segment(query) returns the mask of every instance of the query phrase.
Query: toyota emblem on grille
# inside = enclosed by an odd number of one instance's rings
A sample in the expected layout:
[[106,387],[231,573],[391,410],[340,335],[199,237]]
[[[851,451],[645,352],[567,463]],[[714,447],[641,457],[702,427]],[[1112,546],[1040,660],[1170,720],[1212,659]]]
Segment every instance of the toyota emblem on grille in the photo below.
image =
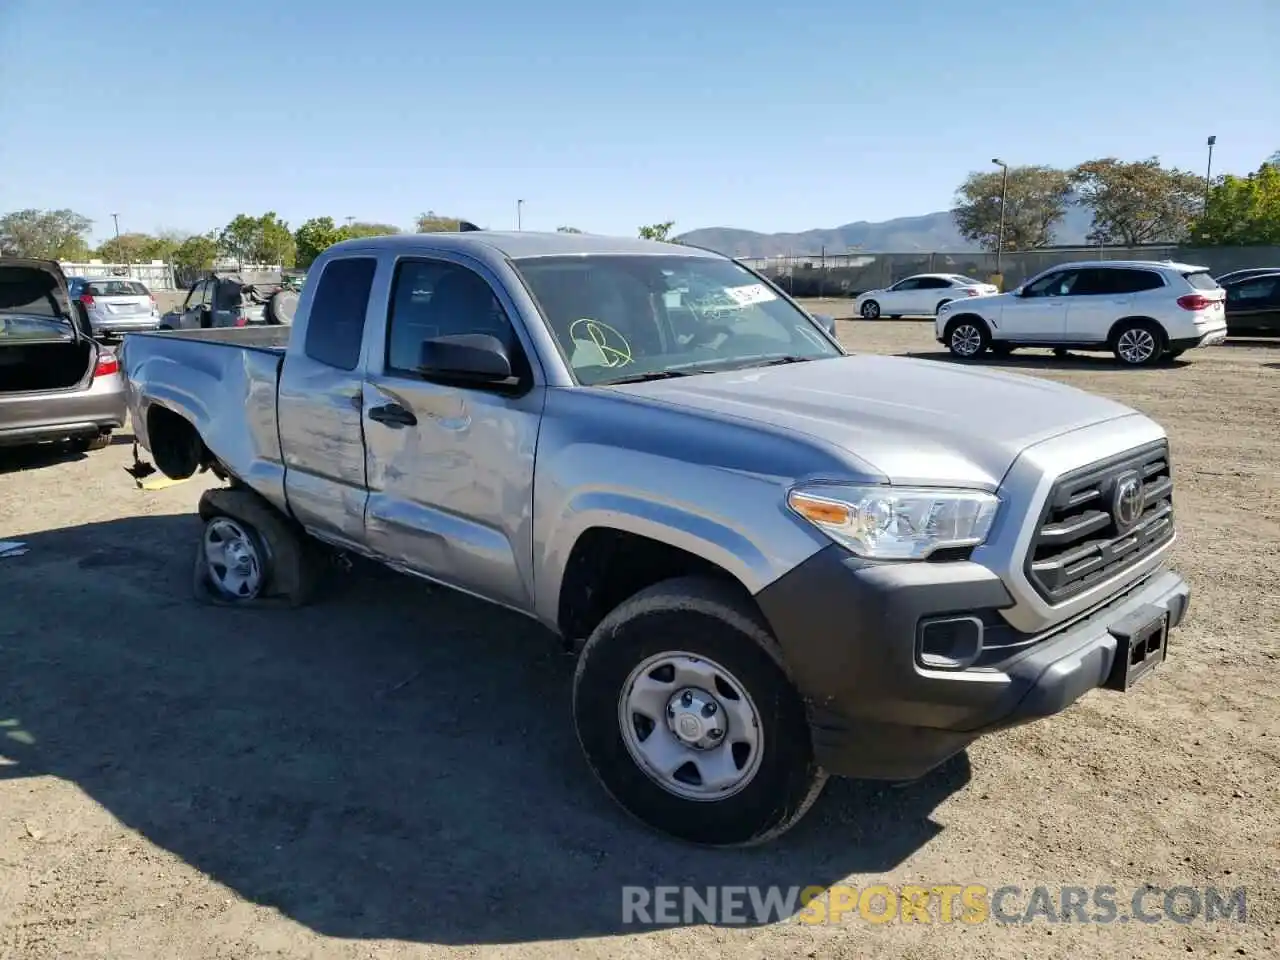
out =
[[1112,513],[1118,527],[1126,529],[1134,525],[1142,515],[1144,503],[1144,485],[1138,474],[1130,472],[1123,475],[1117,479],[1114,489],[1112,507]]

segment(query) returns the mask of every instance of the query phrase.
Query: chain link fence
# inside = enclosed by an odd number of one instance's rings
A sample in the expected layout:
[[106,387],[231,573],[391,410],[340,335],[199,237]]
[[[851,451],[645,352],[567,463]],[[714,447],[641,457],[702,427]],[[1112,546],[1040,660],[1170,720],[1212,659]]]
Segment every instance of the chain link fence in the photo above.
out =
[[[853,252],[838,254],[738,259],[766,276],[796,297],[854,297],[865,291],[885,288],[901,279],[920,273],[954,273],[985,281],[998,275],[995,253],[893,252]],[[1086,260],[1173,260],[1207,267],[1213,275],[1251,267],[1280,266],[1280,246],[1190,248],[1174,246],[1148,246],[1133,248],[1092,246],[1051,248],[1024,252],[1004,252],[998,272],[1003,274],[1003,290],[1012,289],[1044,270],[1062,263]]]

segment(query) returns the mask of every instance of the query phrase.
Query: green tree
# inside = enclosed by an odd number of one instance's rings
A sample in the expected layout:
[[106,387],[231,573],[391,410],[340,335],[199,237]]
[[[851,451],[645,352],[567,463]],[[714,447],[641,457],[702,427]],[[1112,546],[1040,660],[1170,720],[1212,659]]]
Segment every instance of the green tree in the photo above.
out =
[[1180,242],[1187,237],[1189,227],[1203,206],[1204,179],[1197,174],[1161,166],[1157,157],[1127,163],[1110,157],[1083,163],[1071,171],[1070,178],[1079,198],[1078,202],[1092,212],[1093,224],[1087,240],[1091,243],[1132,246],[1157,242]]
[[294,234],[296,253],[296,265],[302,267],[309,267],[319,254],[332,245],[344,239],[341,229],[336,226],[333,218],[326,216],[309,219],[301,224]]
[[[1004,250],[1028,250],[1052,245],[1054,238],[1054,229],[1066,214],[1071,194],[1067,172],[1046,166],[1020,166],[1008,168],[1007,188],[1004,192]],[[1004,171],[972,172],[957,191],[952,216],[961,235],[988,250],[996,251],[999,239]]]
[[170,230],[162,230],[153,238],[153,242],[147,251],[148,259],[158,259],[166,261],[171,261],[179,247],[192,235],[184,231],[168,229]]
[[428,211],[416,217],[415,228],[417,233],[448,232],[454,232],[460,230],[460,218],[438,215],[433,211]]
[[191,236],[184,240],[173,252],[172,259],[175,266],[187,270],[204,270],[212,268],[219,251],[219,244],[212,231],[208,234]]
[[255,218],[245,214],[238,214],[220,233],[218,239],[219,246],[227,255],[242,263],[258,263],[279,264],[285,267],[293,267],[296,260],[296,246],[293,235],[284,221],[280,220],[274,210]]
[[0,216],[0,254],[45,259],[80,260],[87,257],[89,250],[87,236],[92,225],[91,220],[69,209],[49,210],[25,209]]
[[675,221],[667,221],[639,227],[638,236],[643,239],[666,242],[674,242],[670,236],[672,228],[674,227]]
[[401,230],[398,226],[381,223],[356,221],[341,228],[341,239],[360,238],[401,234]]
[[1269,161],[1263,163],[1256,172],[1244,177],[1228,175],[1220,178],[1212,188],[1203,214],[1192,223],[1190,230],[1191,241],[1198,245],[1280,245],[1280,162]]
[[133,232],[121,234],[118,238],[114,237],[102,243],[96,251],[96,256],[109,263],[128,263],[145,262],[154,259],[165,259],[162,253],[162,241],[157,237],[144,233]]
[[561,226],[557,228],[557,232],[571,234],[580,234],[584,232],[577,228],[570,226]]

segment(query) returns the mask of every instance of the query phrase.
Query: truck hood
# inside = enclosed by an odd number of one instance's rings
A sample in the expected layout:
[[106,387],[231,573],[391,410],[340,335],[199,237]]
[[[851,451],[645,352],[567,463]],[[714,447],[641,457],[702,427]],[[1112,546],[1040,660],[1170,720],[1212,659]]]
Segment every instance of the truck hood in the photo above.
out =
[[1030,446],[1070,431],[1139,413],[1114,401],[1046,380],[928,360],[867,355],[855,356],[606,387],[641,400],[759,423],[836,446],[890,481],[901,484],[954,484],[995,489],[1016,458]]

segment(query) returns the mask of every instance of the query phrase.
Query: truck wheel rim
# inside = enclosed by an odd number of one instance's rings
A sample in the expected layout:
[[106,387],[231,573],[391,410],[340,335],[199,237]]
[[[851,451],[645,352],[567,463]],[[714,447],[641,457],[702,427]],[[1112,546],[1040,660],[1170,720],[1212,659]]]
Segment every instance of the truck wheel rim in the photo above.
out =
[[670,794],[696,801],[719,801],[740,792],[753,780],[759,769],[764,747],[758,710],[744,685],[719,663],[686,652],[666,652],[646,659],[633,670],[622,687],[618,709],[622,740],[635,763],[656,783]]
[[259,594],[263,583],[263,566],[257,544],[243,526],[228,517],[217,517],[206,525],[203,541],[204,557],[210,578],[222,593],[240,599],[253,599]]
[[1119,352],[1125,361],[1131,363],[1141,363],[1149,360],[1154,353],[1156,348],[1155,338],[1149,331],[1139,328],[1133,328],[1122,333],[1118,342]]
[[967,324],[957,327],[952,333],[952,347],[957,354],[963,356],[971,356],[976,353],[981,343],[981,336],[978,330],[972,325]]

